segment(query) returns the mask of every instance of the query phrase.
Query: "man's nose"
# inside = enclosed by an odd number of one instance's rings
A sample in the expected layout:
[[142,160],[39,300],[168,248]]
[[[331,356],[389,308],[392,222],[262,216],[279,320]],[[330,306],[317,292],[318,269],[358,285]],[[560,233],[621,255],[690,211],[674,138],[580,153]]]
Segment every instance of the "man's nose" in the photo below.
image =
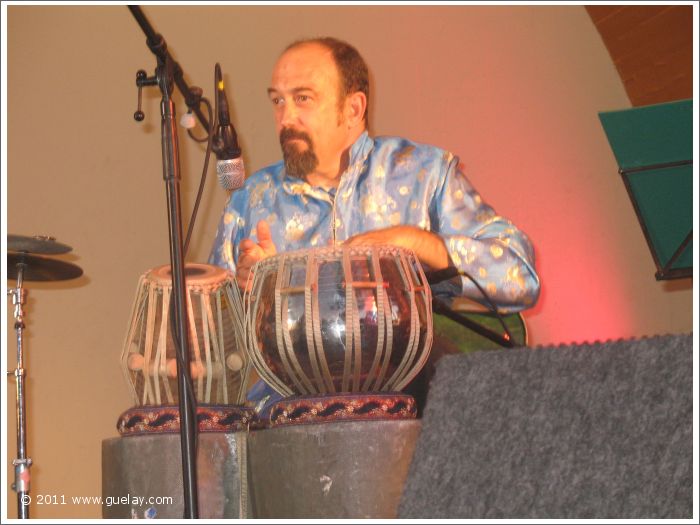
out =
[[285,103],[280,110],[281,114],[280,123],[283,127],[296,122],[298,116],[298,112],[296,106],[292,103]]

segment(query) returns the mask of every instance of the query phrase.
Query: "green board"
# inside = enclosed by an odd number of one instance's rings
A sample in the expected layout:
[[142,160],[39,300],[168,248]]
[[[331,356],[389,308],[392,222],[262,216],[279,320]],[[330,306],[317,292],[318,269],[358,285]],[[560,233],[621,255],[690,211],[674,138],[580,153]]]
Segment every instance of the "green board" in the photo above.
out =
[[657,267],[657,279],[692,277],[692,203],[693,170],[692,166],[693,146],[692,99],[667,103],[616,111],[600,112],[599,116],[616,159],[624,182]]
[[[503,348],[501,345],[452,319],[435,312],[433,316],[434,340],[434,345],[440,346],[443,353],[468,353],[473,351]],[[520,314],[509,314],[503,316],[503,321],[513,338],[512,342],[514,347],[526,346],[527,342],[526,326]],[[490,313],[473,313],[459,312],[459,315],[493,332],[501,337],[505,337],[505,332],[497,316]]]

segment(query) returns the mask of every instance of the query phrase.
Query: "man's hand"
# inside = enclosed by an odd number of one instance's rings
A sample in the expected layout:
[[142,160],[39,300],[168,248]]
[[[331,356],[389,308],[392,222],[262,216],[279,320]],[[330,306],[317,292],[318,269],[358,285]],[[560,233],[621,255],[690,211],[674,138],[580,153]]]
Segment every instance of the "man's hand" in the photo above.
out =
[[368,245],[385,244],[392,245],[413,250],[420,261],[432,269],[437,270],[447,268],[450,262],[448,251],[442,238],[431,232],[412,226],[401,225],[367,232],[353,236],[346,240],[344,244],[353,245]]
[[248,238],[242,240],[239,246],[239,256],[236,268],[236,277],[238,285],[242,290],[246,290],[246,285],[252,286],[252,277],[249,285],[248,283],[253,265],[263,259],[277,254],[276,247],[273,242],[268,223],[264,220],[260,220],[257,225],[257,231],[258,243]]

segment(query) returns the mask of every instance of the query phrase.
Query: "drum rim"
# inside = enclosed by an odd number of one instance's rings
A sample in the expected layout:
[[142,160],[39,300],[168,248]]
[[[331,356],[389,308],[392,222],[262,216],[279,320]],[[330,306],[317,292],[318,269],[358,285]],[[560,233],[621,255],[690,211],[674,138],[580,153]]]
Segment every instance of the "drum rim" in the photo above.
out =
[[341,255],[348,251],[352,254],[364,255],[368,255],[376,252],[381,255],[403,253],[409,258],[418,261],[415,252],[411,249],[389,244],[378,244],[344,245],[339,245],[308,248],[283,252],[277,254],[263,259],[255,263],[253,270],[258,267],[276,266],[281,259],[286,261],[303,259],[307,258],[308,254],[313,253],[316,260],[330,259]]
[[[185,282],[188,287],[197,286],[217,285],[228,280],[233,280],[233,276],[231,272],[221,267],[204,263],[185,263]],[[170,288],[172,284],[171,264],[166,264],[150,269],[144,276],[147,281],[161,286]]]

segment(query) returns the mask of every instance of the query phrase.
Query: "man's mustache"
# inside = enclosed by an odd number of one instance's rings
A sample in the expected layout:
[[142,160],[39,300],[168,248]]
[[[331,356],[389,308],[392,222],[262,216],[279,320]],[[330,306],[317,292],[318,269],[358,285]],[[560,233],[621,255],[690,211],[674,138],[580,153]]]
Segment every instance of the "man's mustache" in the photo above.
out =
[[312,141],[309,135],[302,131],[295,130],[291,128],[283,128],[280,133],[279,139],[282,146],[289,140],[296,139],[304,140],[311,148],[312,145]]

